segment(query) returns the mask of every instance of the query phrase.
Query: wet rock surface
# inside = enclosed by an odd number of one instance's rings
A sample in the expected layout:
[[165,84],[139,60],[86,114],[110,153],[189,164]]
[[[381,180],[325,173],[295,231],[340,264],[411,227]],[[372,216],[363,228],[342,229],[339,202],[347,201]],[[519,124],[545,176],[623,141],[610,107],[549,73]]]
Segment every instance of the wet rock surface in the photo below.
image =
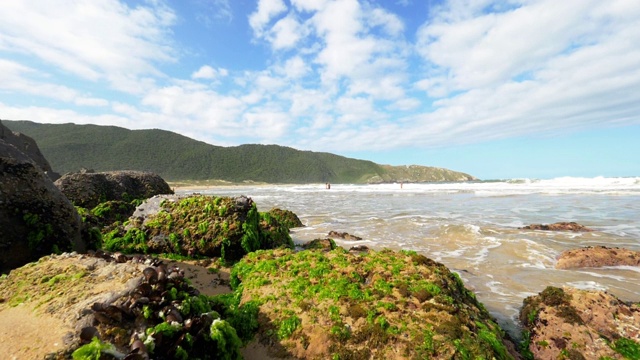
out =
[[12,145],[0,140],[0,272],[4,272],[57,251],[84,250],[85,246],[81,236],[81,221],[74,207],[64,195],[58,190],[35,162]]
[[117,200],[130,201],[136,199],[146,199],[159,194],[174,194],[169,186],[161,177],[156,174],[148,172],[132,171],[115,171],[113,172],[107,172],[93,173],[89,172],[75,173],[70,173],[63,175],[60,179],[56,180],[55,184],[73,204],[87,208],[92,208],[106,201]]
[[330,231],[327,236],[334,239],[337,238],[350,241],[357,241],[362,240],[362,238],[354,235],[352,235],[346,232],[344,232]]
[[533,224],[520,228],[522,229],[533,230],[556,231],[561,231],[584,232],[589,232],[594,231],[589,228],[575,222],[558,222],[551,224]]
[[640,251],[635,251],[617,247],[613,248],[602,246],[588,247],[578,249],[574,249],[565,251],[560,255],[556,264],[556,269],[584,268],[589,267],[622,266],[640,266]]
[[525,328],[528,344],[527,348],[534,359],[632,359],[640,357],[640,305],[627,303],[606,292],[579,290],[567,287],[563,288],[548,287],[539,294],[525,299],[520,314],[520,319]]

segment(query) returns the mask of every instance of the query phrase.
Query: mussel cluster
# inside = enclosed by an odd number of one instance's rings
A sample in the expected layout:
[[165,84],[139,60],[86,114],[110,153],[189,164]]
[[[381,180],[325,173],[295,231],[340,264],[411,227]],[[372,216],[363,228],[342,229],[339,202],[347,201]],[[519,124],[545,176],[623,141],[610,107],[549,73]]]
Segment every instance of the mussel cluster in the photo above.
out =
[[212,311],[206,296],[202,296],[184,277],[184,270],[174,266],[170,267],[157,258],[111,254],[100,252],[94,256],[120,263],[130,261],[148,265],[142,272],[141,283],[127,295],[118,299],[111,303],[94,303],[91,308],[94,318],[93,325],[85,327],[80,331],[80,343],[85,344],[91,342],[94,337],[115,344],[122,353],[111,354],[115,358],[122,358],[126,360],[143,359],[216,358],[215,354],[208,353],[207,348],[211,348],[210,328],[215,319],[219,318],[218,314]]

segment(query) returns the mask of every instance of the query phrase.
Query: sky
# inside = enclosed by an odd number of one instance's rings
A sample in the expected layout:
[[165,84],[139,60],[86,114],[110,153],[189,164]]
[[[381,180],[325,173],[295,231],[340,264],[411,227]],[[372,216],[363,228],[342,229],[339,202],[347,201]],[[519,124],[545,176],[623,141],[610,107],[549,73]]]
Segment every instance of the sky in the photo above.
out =
[[249,143],[276,144],[306,150],[329,152],[384,164],[437,166],[468,173],[482,179],[618,176],[640,176],[640,1],[634,0],[255,0],[13,0],[0,2],[0,119],[56,123],[113,125],[131,129],[165,129],[222,147]]

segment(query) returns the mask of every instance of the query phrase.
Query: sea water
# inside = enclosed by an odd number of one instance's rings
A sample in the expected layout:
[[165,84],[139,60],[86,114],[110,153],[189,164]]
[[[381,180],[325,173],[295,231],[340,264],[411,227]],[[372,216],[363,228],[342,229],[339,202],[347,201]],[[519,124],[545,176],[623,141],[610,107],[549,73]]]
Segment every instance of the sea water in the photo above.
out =
[[[260,211],[267,211],[273,207],[291,210],[299,216],[306,227],[294,229],[290,235],[297,244],[320,238],[326,238],[329,231],[345,232],[364,238],[360,241],[335,241],[346,248],[356,245],[365,245],[373,249],[414,250],[445,265],[460,275],[468,288],[472,290],[502,326],[514,336],[518,335],[518,314],[524,298],[538,293],[548,286],[569,286],[582,289],[606,290],[625,301],[640,302],[640,267],[620,267],[555,270],[556,259],[565,250],[589,246],[622,247],[640,251],[640,178],[600,178],[562,178],[547,180],[518,179],[514,180],[455,183],[348,185],[332,184],[328,191],[324,184],[296,185],[225,186],[196,191],[205,194],[223,196],[247,195],[256,202]],[[583,233],[522,230],[523,226],[534,223],[552,223],[561,221],[575,221],[596,231]],[[194,191],[186,189],[179,192],[189,193]]]

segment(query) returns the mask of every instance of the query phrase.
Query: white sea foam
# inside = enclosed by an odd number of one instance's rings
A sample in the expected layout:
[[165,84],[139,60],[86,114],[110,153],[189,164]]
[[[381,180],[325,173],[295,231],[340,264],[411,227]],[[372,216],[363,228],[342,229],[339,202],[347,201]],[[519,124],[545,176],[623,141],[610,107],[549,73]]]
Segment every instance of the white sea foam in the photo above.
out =
[[[326,190],[324,184],[217,187],[200,192],[220,196],[238,196],[243,194],[252,197],[262,212],[276,206],[295,212],[307,227],[293,229],[291,234],[296,244],[325,237],[329,231],[344,231],[366,239],[356,243],[378,250],[384,248],[414,250],[459,271],[469,289],[477,289],[478,297],[491,311],[513,320],[514,308],[520,308],[524,297],[536,294],[549,285],[566,285],[587,289],[608,289],[624,295],[627,301],[640,301],[640,267],[618,267],[583,270],[555,270],[556,258],[564,250],[601,245],[640,250],[640,178],[631,178],[561,178],[546,180],[523,179],[500,181],[457,183],[404,184],[403,189],[397,184],[361,185],[332,184],[331,190]],[[589,233],[530,231],[518,229],[528,224],[557,222],[574,221],[597,230]],[[347,248],[355,244],[338,240],[338,244]]]
[[591,290],[604,291],[608,289],[608,287],[598,283],[594,281],[577,281],[573,282],[568,282],[567,285],[568,285],[575,288],[583,290]]

